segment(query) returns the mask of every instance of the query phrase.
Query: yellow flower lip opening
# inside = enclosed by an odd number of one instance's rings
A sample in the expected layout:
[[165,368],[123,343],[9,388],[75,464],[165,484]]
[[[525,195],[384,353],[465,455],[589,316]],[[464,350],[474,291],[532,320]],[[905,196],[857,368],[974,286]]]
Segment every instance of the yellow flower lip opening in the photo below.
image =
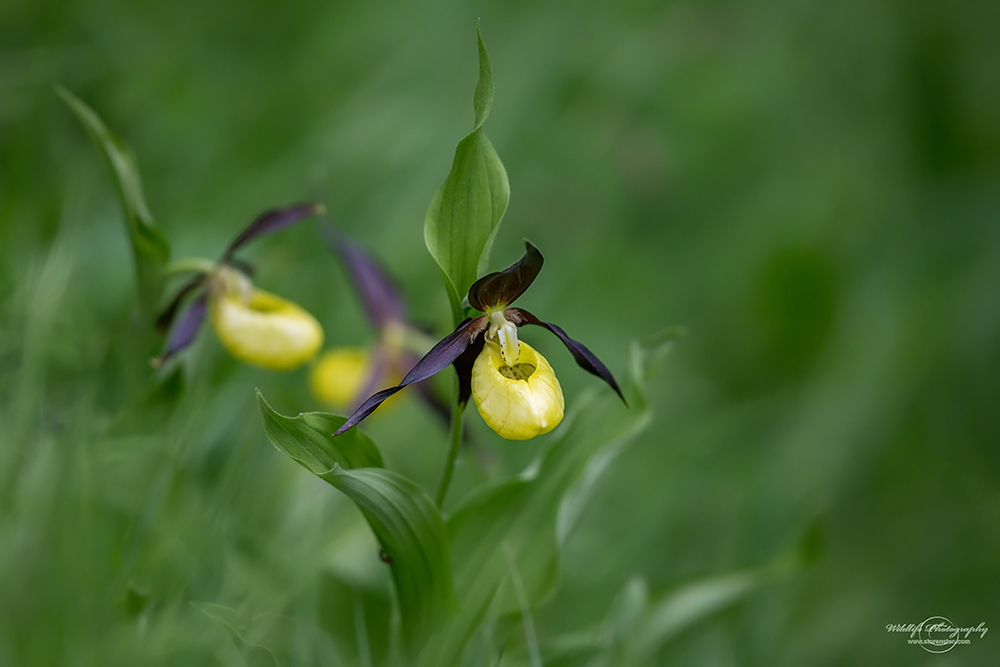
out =
[[524,440],[549,432],[561,422],[564,414],[564,397],[559,383],[552,368],[544,357],[526,343],[520,342],[520,356],[514,365],[507,364],[497,342],[491,341],[485,344],[472,369],[472,396],[484,421],[503,438],[514,440]]
[[290,370],[302,364],[314,356],[323,343],[323,331],[318,321],[309,313],[294,303],[262,290],[252,288],[247,299],[243,290],[219,290],[213,294],[210,303],[210,313],[213,326],[222,344],[237,358],[245,362],[273,370]]

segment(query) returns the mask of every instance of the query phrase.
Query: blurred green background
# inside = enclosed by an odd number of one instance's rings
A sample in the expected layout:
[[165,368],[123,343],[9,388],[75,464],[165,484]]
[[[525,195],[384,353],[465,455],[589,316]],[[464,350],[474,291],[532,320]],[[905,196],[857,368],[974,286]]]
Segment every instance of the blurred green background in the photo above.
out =
[[[282,664],[349,664],[357,656],[336,630],[353,624],[351,600],[384,605],[385,575],[367,528],[346,500],[272,449],[262,433],[251,390],[257,385],[285,414],[320,408],[305,390],[306,370],[276,375],[236,364],[206,330],[156,400],[144,400],[158,343],[135,313],[132,269],[114,190],[102,158],[52,89],[57,81],[89,103],[137,152],[151,210],[173,245],[174,257],[215,256],[238,230],[265,208],[312,198],[326,203],[335,222],[393,268],[418,319],[443,331],[449,314],[437,267],[423,246],[422,218],[461,137],[471,129],[477,17],[492,59],[497,98],[486,128],[509,173],[512,200],[494,247],[492,269],[516,260],[526,235],[546,254],[546,268],[522,304],[586,342],[618,374],[625,374],[629,340],[675,323],[688,329],[651,388],[655,423],[604,475],[564,553],[561,590],[535,617],[541,639],[598,624],[629,577],[641,574],[655,591],[769,562],[817,521],[825,544],[819,562],[676,635],[653,659],[663,665],[995,664],[1000,613],[1000,4],[983,0],[773,2],[382,3],[6,0],[0,4],[0,665],[245,664],[228,632],[227,608],[310,645]],[[253,245],[258,284],[307,306],[326,326],[328,345],[366,344],[374,338],[342,272],[310,223]],[[445,454],[445,431],[412,399],[369,424],[390,465],[432,491]],[[994,631],[934,657],[885,627],[936,616]],[[547,334],[525,333],[558,370],[569,403],[593,382]],[[539,445],[501,442],[472,415],[474,432],[512,473]],[[482,478],[464,462],[452,498]]]

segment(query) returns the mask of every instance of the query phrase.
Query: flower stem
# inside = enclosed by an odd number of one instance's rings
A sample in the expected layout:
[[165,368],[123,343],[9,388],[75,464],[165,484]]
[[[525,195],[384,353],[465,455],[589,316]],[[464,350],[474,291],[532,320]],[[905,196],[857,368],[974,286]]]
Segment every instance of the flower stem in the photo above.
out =
[[447,493],[455,467],[462,437],[462,418],[465,405],[458,402],[458,393],[456,390],[456,402],[452,409],[450,447],[443,474],[436,497],[436,504],[441,507]]
[[211,273],[216,267],[216,263],[206,259],[198,258],[190,258],[188,259],[178,260],[171,263],[164,269],[167,276],[171,276],[183,273]]

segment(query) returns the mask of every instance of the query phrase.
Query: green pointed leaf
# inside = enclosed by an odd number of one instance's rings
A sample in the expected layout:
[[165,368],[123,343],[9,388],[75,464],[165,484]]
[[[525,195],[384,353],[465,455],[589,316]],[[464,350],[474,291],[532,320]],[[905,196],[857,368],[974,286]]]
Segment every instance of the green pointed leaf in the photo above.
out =
[[494,82],[489,57],[482,39],[480,30],[477,25],[477,37],[479,57],[479,77],[474,95],[475,124],[474,129],[479,129],[488,116],[492,106],[494,95]]
[[[589,485],[611,460],[648,425],[650,418],[644,398],[644,383],[649,371],[643,359],[636,359],[632,377],[626,387],[633,408],[624,408],[616,395],[595,390],[578,403],[559,438],[551,442],[535,464],[518,477],[491,484],[467,497],[449,518],[447,524],[457,595],[461,611],[434,635],[420,664],[458,664],[466,645],[491,616],[521,613],[509,576],[512,558],[529,604],[535,606],[551,595],[558,580],[560,545],[589,490],[580,490],[581,481]],[[663,342],[658,340],[654,346],[637,345],[633,354],[647,354]]]
[[55,90],[74,114],[103,153],[112,172],[122,207],[136,269],[140,306],[143,313],[151,316],[155,313],[165,285],[164,269],[169,258],[169,245],[165,237],[155,224],[144,199],[140,174],[133,154],[130,148],[107,128],[96,112],[74,95],[58,85]]
[[358,505],[381,544],[390,566],[399,602],[402,632],[405,645],[412,654],[418,652],[430,634],[455,608],[445,527],[437,506],[415,483],[392,471],[376,468],[347,471],[339,467],[319,476],[340,490]]
[[335,438],[331,435],[347,420],[342,416],[319,412],[306,413],[293,417],[286,417],[273,410],[258,390],[257,399],[266,435],[276,447],[315,474],[320,475],[333,469],[336,464],[347,470],[366,467],[384,467],[383,460],[378,449],[368,436],[359,429],[355,429]]
[[436,625],[455,608],[444,523],[434,502],[414,483],[398,474],[383,468],[381,456],[373,443],[357,429],[333,438],[332,434],[347,418],[323,413],[311,413],[291,418],[275,413],[258,392],[258,400],[267,436],[276,447],[349,497],[361,510],[380,543],[392,574],[399,602],[402,636],[409,650],[416,652]]
[[509,201],[509,183],[505,169],[482,127],[492,105],[494,85],[488,56],[480,37],[479,41],[480,75],[474,98],[476,125],[474,131],[459,142],[450,173],[435,195],[426,215],[424,233],[427,248],[442,270],[456,323],[464,318],[459,305],[470,286],[485,269],[492,242]]

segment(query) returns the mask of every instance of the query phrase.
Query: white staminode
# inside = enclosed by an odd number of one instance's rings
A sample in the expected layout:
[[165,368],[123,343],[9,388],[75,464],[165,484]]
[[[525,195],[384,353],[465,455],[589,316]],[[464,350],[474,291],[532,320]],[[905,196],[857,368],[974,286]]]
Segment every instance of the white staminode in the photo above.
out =
[[503,311],[490,313],[490,324],[485,337],[491,341],[498,337],[502,356],[507,365],[512,366],[516,364],[520,357],[520,347],[517,334],[517,327],[505,318]]

